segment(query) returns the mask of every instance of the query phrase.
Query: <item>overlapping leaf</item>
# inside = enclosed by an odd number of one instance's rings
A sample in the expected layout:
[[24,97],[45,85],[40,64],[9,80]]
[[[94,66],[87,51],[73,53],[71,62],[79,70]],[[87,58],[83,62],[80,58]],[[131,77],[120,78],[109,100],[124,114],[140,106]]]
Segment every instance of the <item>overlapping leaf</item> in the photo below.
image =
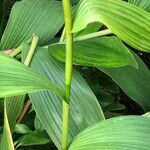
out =
[[[116,68],[106,68],[98,67],[98,68],[112,78],[121,88],[127,95],[135,101],[146,111],[150,109],[150,100],[149,102],[150,96],[150,91],[149,93],[150,85],[150,72],[146,65],[144,63],[138,56],[133,53],[131,53],[135,56],[138,68],[133,67],[131,66],[127,66]],[[92,55],[88,55],[88,51],[85,50],[82,56],[85,56],[83,57],[79,57],[81,52],[85,46],[83,46],[83,48],[78,49],[78,51],[75,50],[74,55],[74,64],[79,64],[84,66],[84,65],[96,67],[98,66],[93,59],[93,57]],[[64,50],[61,48],[59,48],[64,46],[58,46],[57,50],[54,45],[54,48],[50,47],[49,48],[51,52],[52,55],[56,58],[61,61],[65,61],[64,55]],[[106,54],[106,52],[109,48],[108,46],[107,48],[104,52],[100,53],[102,56]],[[76,60],[76,55],[78,56],[77,58]],[[108,61],[106,58],[105,61]],[[93,52],[93,48],[91,51]],[[88,49],[90,47],[89,45]],[[120,56],[119,54],[118,58]],[[98,56],[97,54],[96,57]],[[85,57],[85,61],[84,59]]]
[[[79,73],[75,70],[74,69],[71,91],[71,110],[70,123],[69,138],[69,142],[80,132],[87,127],[100,121],[104,119],[104,117],[101,109],[95,96],[85,81]],[[60,148],[61,139],[62,121],[62,104],[60,98],[55,94],[51,92],[45,91],[43,92],[38,92],[33,94],[29,94],[31,100],[34,108],[38,117],[49,135],[57,147]],[[60,87],[65,88],[64,75],[65,77],[64,65],[56,60],[52,57],[47,49],[42,48],[38,48],[36,53],[35,54],[31,64],[31,67],[39,73],[45,76],[60,86]]]
[[82,2],[81,0],[79,7],[74,24],[73,28],[73,32],[77,32],[85,28],[89,23],[94,22],[101,22],[107,26],[109,28],[120,38],[130,45],[142,51],[150,52],[150,14],[147,12],[129,3],[117,0],[83,0]]
[[99,149],[106,150],[149,150],[150,144],[149,140],[150,138],[150,129],[149,127],[150,123],[150,119],[145,117],[135,116],[127,116],[125,117],[118,117],[106,120],[98,124],[88,128],[82,132],[76,137],[71,145],[70,144],[69,150],[101,150]]
[[[108,68],[117,67],[128,65],[137,66],[136,62],[134,58],[130,52],[121,42],[117,37],[101,37],[103,38],[98,38],[93,40],[89,40],[80,42],[75,42],[74,45],[74,56],[73,58],[74,64],[81,65],[81,64],[87,66],[106,67]],[[50,53],[57,59],[64,62],[65,60],[65,45],[60,44],[56,44],[58,45],[49,46]]]
[[47,79],[39,75],[32,71],[33,70],[20,63],[14,59],[9,57],[4,54],[0,53],[0,62],[1,60],[0,67],[0,96],[1,98],[9,96],[13,96],[19,94],[29,93],[44,90],[51,90],[55,92],[61,96],[61,98],[64,98],[63,93],[64,92],[60,89],[53,83]]
[[46,44],[59,30],[62,27],[63,23],[63,14],[61,2],[53,0],[24,0],[16,3],[13,7],[11,12],[9,21],[2,38],[1,43],[1,49],[7,49],[14,48],[20,45],[22,42],[27,40],[31,38],[33,34],[36,34],[40,39],[39,44],[42,45]]

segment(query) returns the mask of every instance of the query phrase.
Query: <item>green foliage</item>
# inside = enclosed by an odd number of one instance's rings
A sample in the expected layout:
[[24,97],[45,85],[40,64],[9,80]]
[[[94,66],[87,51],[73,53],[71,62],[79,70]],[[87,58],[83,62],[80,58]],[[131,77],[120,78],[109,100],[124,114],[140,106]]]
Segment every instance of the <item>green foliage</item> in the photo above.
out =
[[[73,63],[77,65],[89,66],[102,67],[111,68],[124,66],[129,65],[137,67],[136,61],[130,52],[121,42],[118,38],[114,37],[103,37],[95,39],[77,42],[75,42],[74,47],[74,54]],[[65,62],[65,45],[59,44],[55,45],[50,45],[49,48],[51,55],[60,61]]]
[[[70,125],[69,140],[70,141],[80,132],[87,127],[104,119],[104,117],[100,107],[95,96],[85,81],[82,77],[78,72],[79,71],[74,70],[72,82],[71,103]],[[34,108],[39,118],[43,125],[43,126],[54,142],[59,148],[60,146],[61,133],[62,123],[62,106],[61,99],[55,94],[49,91],[42,91],[44,92],[39,92],[31,94],[29,94],[31,100]],[[38,73],[44,76],[63,88],[65,87],[64,78],[64,65],[61,63],[57,61],[52,57],[51,57],[49,52],[48,49],[38,47],[37,51],[35,54],[31,64],[31,68],[32,68]],[[24,48],[23,53],[24,58],[25,56],[26,50],[28,49],[28,45]]]
[[149,130],[150,119],[145,117],[129,116],[125,116],[127,117],[120,117],[109,119],[86,129],[77,136],[72,143],[69,148],[69,150],[97,150],[101,149],[106,150],[121,150],[125,149],[132,150],[148,150],[150,146],[149,140],[150,136],[150,128]]
[[118,0],[112,1],[114,0],[86,0],[82,0],[80,4],[75,20],[72,33],[73,32],[77,32],[85,28],[89,23],[94,22],[101,22],[107,26],[109,28],[120,38],[130,45],[142,51],[144,51],[149,52],[150,50],[149,38],[150,30],[150,15],[149,13],[134,6],[125,2]]
[[[37,74],[29,68],[22,64],[16,60],[7,56],[6,55],[1,53],[0,55],[0,59],[2,62],[0,65],[0,83],[1,89],[0,96],[1,98],[5,97],[12,96],[19,94],[24,94],[24,93],[40,91],[45,89],[46,90],[51,90],[59,94],[62,99],[64,99],[63,91],[50,81],[43,77]],[[32,79],[31,77],[32,75]]]
[[[60,1],[54,0],[23,0],[15,3],[12,8],[9,18],[7,12],[10,7],[7,0],[0,0],[0,37],[2,36],[0,43],[0,50],[9,50],[0,53],[0,114],[2,119],[4,111],[4,121],[0,120],[0,149],[8,150],[45,149],[78,150],[91,150],[95,149],[114,150],[149,150],[150,144],[149,113],[145,113],[150,110],[150,79],[150,72],[147,65],[141,59],[137,54],[142,54],[135,50],[150,52],[150,4],[149,0],[130,0],[126,1],[116,0],[80,0],[64,0]],[[129,97],[142,107],[142,112],[135,112],[143,116],[122,116],[128,113],[128,106],[131,102]],[[34,34],[37,39],[38,45],[31,42]],[[121,88],[128,97],[122,97],[123,93]],[[30,105],[23,105],[27,101]],[[69,9],[72,3],[73,8]],[[10,56],[5,55],[10,52]],[[64,29],[62,28],[65,21]],[[8,20],[6,28],[5,25]]]
[[57,32],[59,31],[63,24],[63,17],[62,6],[60,2],[53,0],[42,0],[44,1],[38,0],[24,0],[20,2],[18,2],[13,6],[8,23],[4,33],[1,40],[1,48],[2,50],[14,48],[18,47],[22,42],[29,40],[32,36],[33,34],[38,35],[39,39],[40,37],[39,45],[43,45],[49,43],[50,39],[54,37]]

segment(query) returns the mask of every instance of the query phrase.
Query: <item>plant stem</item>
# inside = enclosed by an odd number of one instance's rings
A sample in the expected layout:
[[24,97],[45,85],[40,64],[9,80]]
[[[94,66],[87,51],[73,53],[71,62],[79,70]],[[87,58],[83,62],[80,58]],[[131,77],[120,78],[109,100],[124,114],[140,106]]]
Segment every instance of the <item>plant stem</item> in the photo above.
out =
[[32,43],[31,41],[31,46],[29,50],[28,54],[24,62],[25,65],[28,66],[29,66],[31,61],[36,48],[39,38],[37,36],[33,36]]
[[66,58],[65,75],[66,93],[66,101],[67,102],[63,101],[63,119],[62,136],[62,144],[61,146],[62,150],[66,150],[67,149],[68,141],[69,123],[69,119],[70,109],[69,105],[70,101],[71,82],[73,66],[73,37],[71,32],[72,28],[71,8],[70,0],[62,0],[64,12],[65,24],[66,33],[65,31],[66,37]]
[[19,46],[10,53],[9,56],[13,57],[20,53],[22,49],[22,45]]
[[110,29],[107,29],[100,31],[88,34],[84,35],[74,38],[73,42],[74,40],[74,42],[79,41],[87,40],[90,39],[103,36],[106,35],[112,34],[113,33]]
[[29,109],[31,105],[31,101],[29,100],[28,100],[25,105],[22,111],[20,116],[19,117],[17,121],[17,124],[19,124],[22,120]]
[[[39,39],[37,36],[33,36],[32,43],[31,41],[31,46],[28,53],[26,58],[24,62],[25,65],[28,66],[29,66],[33,56],[36,49],[37,44]],[[23,109],[20,116],[19,115],[19,120],[18,118],[17,123],[20,123],[27,112],[30,106],[31,106],[31,102],[32,101],[28,100]]]
[[[110,29],[106,29],[101,31],[100,31],[92,33],[91,33],[84,35],[76,37],[73,39],[73,42],[81,41],[85,40],[89,40],[90,39],[99,37],[111,34],[113,34],[113,33]],[[53,43],[52,45],[62,44],[66,44],[66,40],[64,41],[62,41],[62,38],[59,43]]]
[[70,108],[69,104],[67,104],[64,100],[63,103],[63,118],[62,133],[62,150],[67,150],[68,140],[69,126],[69,120],[70,112]]

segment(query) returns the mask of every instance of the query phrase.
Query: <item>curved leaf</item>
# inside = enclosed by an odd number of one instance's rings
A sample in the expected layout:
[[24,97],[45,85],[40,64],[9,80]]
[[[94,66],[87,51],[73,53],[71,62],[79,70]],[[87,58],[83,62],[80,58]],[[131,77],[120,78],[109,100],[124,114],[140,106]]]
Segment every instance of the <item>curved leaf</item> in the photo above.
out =
[[150,146],[150,141],[149,143],[150,135],[150,129],[149,127],[150,123],[150,119],[145,117],[135,116],[128,116],[124,117],[118,117],[106,120],[100,123],[88,128],[82,132],[76,137],[71,145],[70,144],[69,150],[101,150],[99,149],[106,150],[149,150]]
[[76,18],[74,24],[73,28],[73,32],[77,32],[85,28],[89,23],[94,22],[101,22],[107,26],[109,28],[120,38],[130,45],[142,51],[149,52],[150,52],[150,14],[147,12],[129,3],[118,0],[82,0],[80,3]]
[[33,34],[36,34],[40,39],[39,44],[42,45],[46,44],[50,39],[54,37],[55,34],[59,31],[63,24],[63,14],[61,2],[53,0],[22,0],[21,2],[17,2],[13,7],[11,12],[9,21],[1,40],[1,49],[8,49],[15,48],[21,44],[22,42],[27,40],[31,38]]
[[[117,37],[101,37],[103,38],[98,38],[93,40],[89,40],[77,42],[74,43],[73,63],[79,65],[91,66],[102,67],[110,68],[123,66],[130,65],[137,67],[137,64],[134,57],[133,57],[131,53],[121,42]],[[57,60],[65,62],[65,45],[59,44],[54,44],[52,47],[50,44],[49,48],[50,52]]]
[[[71,108],[70,123],[69,138],[69,142],[71,142],[73,138],[85,128],[102,120],[104,120],[104,117],[100,106],[94,94],[80,74],[75,70],[74,69],[73,75],[71,91]],[[58,148],[60,148],[61,142],[62,119],[62,104],[60,98],[55,94],[49,91],[44,91],[42,92],[38,92],[33,94],[29,94],[33,107],[34,108],[39,119],[50,136],[52,140]],[[32,68],[40,74],[45,76],[60,86],[60,87],[65,88],[65,83],[64,79],[65,71],[65,66],[61,63],[54,59],[50,54],[48,50],[49,49],[42,48],[38,48],[37,51],[34,56],[31,63],[31,68]],[[24,56],[25,54],[25,49],[24,51]]]
[[1,98],[9,96],[13,96],[15,95],[33,92],[44,90],[51,90],[57,93],[60,97],[64,99],[64,92],[60,89],[53,83],[47,79],[39,75],[32,71],[32,69],[31,69],[15,60],[15,59],[9,57],[2,53],[0,53],[0,62],[1,60],[0,67],[0,96]]

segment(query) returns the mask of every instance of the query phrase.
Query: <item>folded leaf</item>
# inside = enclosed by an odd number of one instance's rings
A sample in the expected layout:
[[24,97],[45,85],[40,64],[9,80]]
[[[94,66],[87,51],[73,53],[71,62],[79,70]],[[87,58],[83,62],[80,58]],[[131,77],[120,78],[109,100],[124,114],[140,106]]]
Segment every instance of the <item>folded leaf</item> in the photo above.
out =
[[[110,68],[123,66],[130,65],[137,67],[137,64],[134,57],[133,57],[131,53],[121,42],[117,37],[102,37],[100,38],[77,42],[74,43],[73,63],[79,65],[91,66],[102,67]],[[54,44],[52,47],[50,44],[49,48],[50,52],[57,60],[65,62],[65,45],[61,44]]]
[[73,27],[73,32],[77,32],[85,28],[89,23],[96,22],[101,22],[104,24],[109,28],[120,38],[130,45],[142,51],[149,52],[150,52],[150,14],[147,12],[133,5],[123,1],[117,0],[82,0],[79,5],[79,7],[75,20]]
[[[103,113],[99,104],[94,94],[80,74],[75,70],[74,69],[71,91],[71,108],[70,123],[69,138],[69,142],[71,142],[74,137],[84,129],[91,125],[92,125],[104,119]],[[52,140],[59,149],[61,144],[62,118],[62,106],[61,99],[55,94],[49,91],[44,91],[42,92],[38,92],[33,94],[29,94],[33,107],[34,108],[39,119],[43,125],[43,126],[47,132],[50,136]],[[41,48],[39,47],[36,52],[32,60],[31,64],[31,68],[32,68],[40,74],[45,76],[60,86],[60,87],[65,88],[65,83],[64,79],[65,73],[65,68],[64,64],[61,63],[54,59],[50,54],[48,50],[49,49]],[[24,52],[23,56],[25,57],[25,49],[22,51]]]
[[150,135],[150,129],[149,127],[150,123],[150,119],[145,117],[135,116],[128,116],[124,117],[118,117],[106,120],[100,123],[88,128],[82,132],[76,137],[71,145],[70,144],[69,150],[101,150],[99,149],[106,150],[149,150],[150,146],[150,141],[149,143]]
[[40,38],[39,45],[43,45],[48,43],[51,38],[53,38],[63,25],[63,14],[61,2],[53,0],[23,0],[19,2],[16,2],[12,9],[8,23],[8,24],[2,37],[0,48],[4,50],[5,49],[14,48],[20,45],[22,42],[27,40],[31,38],[33,34],[37,35]]
[[20,94],[29,93],[44,90],[52,90],[52,91],[57,93],[60,97],[64,99],[64,95],[62,90],[57,87],[54,83],[32,71],[32,69],[31,69],[15,60],[15,59],[9,57],[4,54],[0,53],[0,62],[1,60],[0,67],[0,98],[6,97],[8,96],[12,96]]
[[117,68],[112,68],[110,69],[98,68],[112,78],[120,87],[126,94],[140,105],[145,111],[149,111],[150,109],[150,100],[149,102],[150,96],[150,71],[144,63],[137,55],[133,53],[135,57],[138,64],[138,68],[133,68],[135,67],[128,66]]

